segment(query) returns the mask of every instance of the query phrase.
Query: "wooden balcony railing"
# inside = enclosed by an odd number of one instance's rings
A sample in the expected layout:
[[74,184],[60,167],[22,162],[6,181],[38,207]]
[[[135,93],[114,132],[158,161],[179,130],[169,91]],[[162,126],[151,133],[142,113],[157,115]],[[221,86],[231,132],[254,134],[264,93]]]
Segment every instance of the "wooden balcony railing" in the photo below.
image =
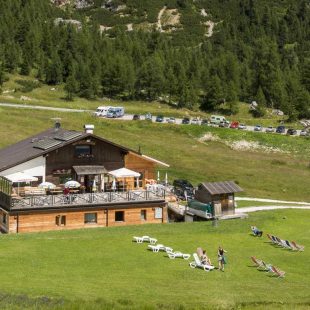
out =
[[165,199],[165,191],[161,189],[154,191],[143,190],[139,191],[137,190],[133,191],[121,192],[112,192],[94,193],[59,195],[48,195],[32,196],[20,198],[12,198],[11,203],[11,208],[16,209],[24,208],[49,207],[74,206],[97,205],[113,203],[118,202],[122,203],[123,202],[148,201],[161,200]]

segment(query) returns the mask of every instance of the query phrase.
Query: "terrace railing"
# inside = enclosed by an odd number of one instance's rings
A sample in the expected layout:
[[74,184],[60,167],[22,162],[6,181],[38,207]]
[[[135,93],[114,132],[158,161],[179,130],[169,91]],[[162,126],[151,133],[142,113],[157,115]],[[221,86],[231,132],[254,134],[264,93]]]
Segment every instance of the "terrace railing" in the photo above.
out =
[[139,191],[115,192],[91,193],[80,194],[56,195],[46,195],[32,196],[20,198],[11,198],[11,208],[24,208],[47,207],[68,206],[89,205],[96,204],[96,205],[113,203],[118,202],[150,201],[161,200],[165,198],[165,190],[150,191],[144,190]]

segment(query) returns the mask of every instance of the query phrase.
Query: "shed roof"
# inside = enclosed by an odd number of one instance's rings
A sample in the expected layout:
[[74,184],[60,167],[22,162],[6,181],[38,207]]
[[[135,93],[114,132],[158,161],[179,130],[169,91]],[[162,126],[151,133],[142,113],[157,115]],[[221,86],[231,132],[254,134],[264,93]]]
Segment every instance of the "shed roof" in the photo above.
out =
[[100,174],[107,173],[107,171],[104,166],[96,166],[86,165],[84,166],[73,166],[73,168],[75,171],[77,175],[95,175]]
[[226,194],[230,193],[239,192],[243,191],[243,189],[237,185],[234,181],[225,181],[223,182],[206,182],[202,183],[202,185],[211,195],[222,194]]

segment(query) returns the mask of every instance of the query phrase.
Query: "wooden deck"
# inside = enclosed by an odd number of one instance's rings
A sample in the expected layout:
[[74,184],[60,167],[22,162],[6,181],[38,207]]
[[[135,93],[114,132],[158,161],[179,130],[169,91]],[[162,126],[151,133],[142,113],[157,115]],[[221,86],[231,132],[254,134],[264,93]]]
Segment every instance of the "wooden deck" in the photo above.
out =
[[107,205],[113,203],[139,202],[150,201],[160,201],[165,199],[165,191],[161,190],[157,191],[137,190],[136,191],[118,192],[89,193],[82,194],[54,195],[44,195],[32,196],[20,198],[12,198],[10,210],[20,210],[25,209],[44,208],[63,207],[76,206],[99,205]]

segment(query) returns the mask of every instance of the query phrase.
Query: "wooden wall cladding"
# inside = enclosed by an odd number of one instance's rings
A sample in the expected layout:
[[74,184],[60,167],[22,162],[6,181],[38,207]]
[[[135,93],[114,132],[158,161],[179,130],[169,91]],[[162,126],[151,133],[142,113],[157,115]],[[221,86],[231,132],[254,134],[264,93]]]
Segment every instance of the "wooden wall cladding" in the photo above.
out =
[[131,170],[138,172],[143,173],[144,178],[150,179],[154,179],[155,177],[155,168],[156,166],[154,162],[145,159],[133,153],[129,152],[125,157],[125,167]]
[[[158,223],[167,222],[167,212],[166,208],[161,204],[157,206],[148,207],[146,206],[120,209],[120,208],[106,210],[102,208],[94,209],[90,210],[88,209],[76,211],[71,211],[61,212],[61,210],[57,211],[37,212],[31,212],[14,215],[9,215],[9,233],[17,233],[38,232],[56,230],[78,229],[87,228],[113,226],[134,225],[153,223]],[[97,223],[84,223],[86,213],[97,213]],[[155,208],[163,208],[163,219],[155,219]],[[124,212],[124,221],[115,221],[115,212]],[[57,225],[56,216],[65,216],[65,225]],[[146,220],[141,219],[141,210],[146,210]]]

